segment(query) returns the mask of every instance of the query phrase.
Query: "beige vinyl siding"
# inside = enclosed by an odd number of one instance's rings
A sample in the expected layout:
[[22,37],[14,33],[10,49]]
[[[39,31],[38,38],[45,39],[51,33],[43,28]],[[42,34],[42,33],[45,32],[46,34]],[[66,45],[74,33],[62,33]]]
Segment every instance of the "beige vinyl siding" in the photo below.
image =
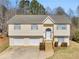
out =
[[9,36],[43,36],[43,25],[38,24],[40,25],[38,25],[38,30],[31,30],[31,26],[32,25],[28,24],[21,25],[21,30],[14,30],[14,24],[9,24],[8,27],[8,32]]
[[59,30],[57,29],[57,25],[58,24],[54,25],[54,36],[70,36],[70,25],[68,23],[66,26],[67,28],[63,30]]

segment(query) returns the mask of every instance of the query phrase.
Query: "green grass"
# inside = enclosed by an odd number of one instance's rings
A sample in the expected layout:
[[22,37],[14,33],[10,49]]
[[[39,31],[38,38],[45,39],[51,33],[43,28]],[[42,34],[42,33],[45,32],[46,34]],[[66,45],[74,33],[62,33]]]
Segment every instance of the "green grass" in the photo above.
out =
[[71,41],[70,44],[71,44],[70,47],[64,48],[56,48],[55,50],[55,54],[52,56],[46,59],[79,59],[79,43],[78,43]]

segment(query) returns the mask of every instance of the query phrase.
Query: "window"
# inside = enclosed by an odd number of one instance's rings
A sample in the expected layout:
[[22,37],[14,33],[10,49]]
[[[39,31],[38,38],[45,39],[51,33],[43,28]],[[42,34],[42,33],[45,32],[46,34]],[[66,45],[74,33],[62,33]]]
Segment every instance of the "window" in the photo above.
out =
[[20,30],[21,29],[21,25],[19,24],[15,24],[14,26],[14,30]]
[[31,30],[38,30],[38,25],[36,24],[32,24],[31,26]]
[[64,37],[58,37],[58,46],[62,46],[61,45],[64,41]]
[[64,42],[64,37],[58,37],[58,42],[62,42],[60,43]]
[[67,26],[65,25],[57,25],[57,29],[60,30],[66,30]]

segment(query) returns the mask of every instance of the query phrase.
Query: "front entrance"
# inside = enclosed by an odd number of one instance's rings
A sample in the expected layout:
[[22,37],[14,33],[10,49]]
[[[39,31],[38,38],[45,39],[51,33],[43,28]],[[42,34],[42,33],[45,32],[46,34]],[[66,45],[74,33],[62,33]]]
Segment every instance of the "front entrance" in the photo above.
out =
[[51,29],[49,28],[46,29],[46,35],[45,33],[46,39],[47,40],[51,40]]

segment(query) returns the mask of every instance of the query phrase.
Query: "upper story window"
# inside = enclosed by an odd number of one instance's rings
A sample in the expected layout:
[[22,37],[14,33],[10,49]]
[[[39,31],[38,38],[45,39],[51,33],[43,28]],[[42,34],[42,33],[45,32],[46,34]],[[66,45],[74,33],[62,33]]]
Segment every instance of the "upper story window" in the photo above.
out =
[[31,30],[38,30],[38,25],[36,24],[32,24],[31,26]]
[[14,30],[20,30],[21,29],[21,25],[19,24],[14,24]]
[[57,30],[66,30],[67,29],[67,25],[57,25]]

